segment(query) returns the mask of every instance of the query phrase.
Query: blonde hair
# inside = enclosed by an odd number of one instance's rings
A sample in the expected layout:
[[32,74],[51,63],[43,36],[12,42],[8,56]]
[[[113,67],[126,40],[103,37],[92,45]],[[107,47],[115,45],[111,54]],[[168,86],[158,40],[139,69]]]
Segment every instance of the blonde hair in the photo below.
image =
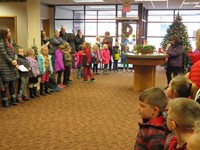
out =
[[172,91],[174,91],[176,95],[176,97],[183,97],[188,98],[190,95],[192,99],[194,99],[196,95],[197,89],[196,85],[194,83],[193,84],[191,80],[186,77],[182,75],[179,75],[175,77],[171,80],[170,84],[172,88]]
[[34,49],[30,48],[26,51],[26,56],[34,55],[33,54],[34,51],[35,53]]
[[[18,54],[20,50],[25,50],[22,48],[24,47],[18,47],[16,50],[17,54]],[[24,52],[25,52],[26,51],[24,51]]]
[[83,49],[87,47],[91,47],[91,43],[87,42],[84,42],[83,45]]
[[200,50],[200,27],[196,32],[196,49]]
[[66,46],[63,44],[62,44],[58,46],[58,49],[61,50],[66,49]]
[[139,101],[144,102],[148,104],[153,107],[158,107],[159,109],[159,113],[161,114],[165,109],[167,105],[168,101],[166,95],[162,89],[155,87],[147,89],[141,93],[139,97]]
[[43,54],[43,50],[47,48],[48,50],[48,46],[46,45],[44,45],[41,47],[40,54]]
[[103,49],[108,49],[108,44],[103,44]]
[[179,127],[181,127],[187,129],[193,129],[195,125],[195,123],[200,117],[200,105],[196,102],[190,99],[181,97],[183,98],[176,98],[169,102],[169,107],[171,114],[170,112],[170,117],[172,117]]
[[99,48],[97,44],[93,44],[92,50],[93,49],[94,51],[95,47],[98,51],[99,49]]
[[63,45],[65,46],[66,50],[70,49],[71,47],[69,43],[67,42],[66,41]]
[[100,40],[100,36],[96,36],[96,40]]

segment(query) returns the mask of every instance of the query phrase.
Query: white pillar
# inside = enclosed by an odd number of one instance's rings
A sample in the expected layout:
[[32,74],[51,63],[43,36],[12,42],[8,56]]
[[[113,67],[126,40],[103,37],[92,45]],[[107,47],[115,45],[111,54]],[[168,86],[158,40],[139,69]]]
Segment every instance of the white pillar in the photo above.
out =
[[33,44],[34,41],[36,46],[37,46],[38,50],[41,48],[41,38],[40,23],[41,23],[40,20],[40,0],[27,0],[27,10],[28,18],[27,16],[28,24],[28,48],[30,48]]

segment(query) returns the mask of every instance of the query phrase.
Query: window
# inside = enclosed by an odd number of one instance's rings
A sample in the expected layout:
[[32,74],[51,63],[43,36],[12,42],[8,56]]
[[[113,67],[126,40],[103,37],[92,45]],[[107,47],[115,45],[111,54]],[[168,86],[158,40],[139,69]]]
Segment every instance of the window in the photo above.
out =
[[148,23],[148,31],[147,35],[150,36],[165,36],[166,35],[166,31],[172,23]]

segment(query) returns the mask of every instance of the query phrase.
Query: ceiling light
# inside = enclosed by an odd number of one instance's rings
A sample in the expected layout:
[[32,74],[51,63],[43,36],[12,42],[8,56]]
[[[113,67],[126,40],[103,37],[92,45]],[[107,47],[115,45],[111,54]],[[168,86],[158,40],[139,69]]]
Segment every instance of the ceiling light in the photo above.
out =
[[140,2],[144,1],[142,2],[147,1],[153,1],[151,2],[160,1],[168,1],[166,0],[135,0],[136,2]]
[[104,2],[104,0],[72,0],[75,2]]
[[195,5],[199,3],[200,2],[184,2],[183,4],[189,5],[193,5],[194,4]]
[[200,5],[196,5],[194,6],[199,8],[200,6]]

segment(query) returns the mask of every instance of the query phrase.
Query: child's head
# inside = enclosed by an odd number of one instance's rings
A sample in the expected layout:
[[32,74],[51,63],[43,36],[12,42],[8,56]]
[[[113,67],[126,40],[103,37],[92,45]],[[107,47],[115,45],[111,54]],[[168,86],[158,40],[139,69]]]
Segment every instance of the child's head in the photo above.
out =
[[64,52],[66,48],[67,47],[63,44],[62,44],[58,46],[58,49],[62,52]]
[[84,42],[83,44],[83,48],[89,48],[91,44],[88,42]]
[[55,30],[54,35],[55,37],[59,37],[60,33],[58,30]]
[[83,50],[83,46],[81,45],[78,46],[78,51],[82,51]]
[[96,36],[96,41],[100,41],[100,36]]
[[98,50],[100,48],[96,45],[98,44],[93,44],[93,50]]
[[67,50],[70,54],[71,50],[71,47],[69,43],[67,42],[66,41],[63,45],[65,46],[65,50]]
[[41,54],[47,56],[49,52],[48,47],[45,45],[44,44],[41,48]]
[[200,121],[197,121],[195,124],[195,130],[196,132],[188,139],[187,144],[187,150],[200,150],[200,141],[199,143],[200,139]]
[[17,50],[17,54],[23,56],[25,56],[25,52],[23,48],[21,47],[20,46]]
[[30,48],[26,51],[26,55],[29,56],[35,56],[35,52],[34,49]]
[[171,81],[168,88],[167,87],[166,93],[167,97],[171,99],[179,97],[183,97],[188,98],[190,95],[194,100],[196,93],[197,89],[195,84],[192,83],[191,80],[184,76],[180,75],[175,77],[171,80]]
[[125,52],[128,52],[129,50],[129,46],[127,45],[125,45]]
[[108,49],[108,45],[107,44],[103,44],[103,49]]
[[117,40],[115,43],[115,46],[119,46],[119,42]]
[[181,97],[183,98],[176,98],[169,102],[169,107],[167,119],[167,125],[169,130],[172,131],[188,131],[192,132],[196,121],[197,120],[200,118],[200,105],[196,102],[190,99]]
[[168,102],[167,98],[164,92],[159,88],[154,87],[146,90],[141,93],[139,97],[139,108],[138,106],[139,113],[142,119],[152,119],[162,114],[162,113],[166,107]]

